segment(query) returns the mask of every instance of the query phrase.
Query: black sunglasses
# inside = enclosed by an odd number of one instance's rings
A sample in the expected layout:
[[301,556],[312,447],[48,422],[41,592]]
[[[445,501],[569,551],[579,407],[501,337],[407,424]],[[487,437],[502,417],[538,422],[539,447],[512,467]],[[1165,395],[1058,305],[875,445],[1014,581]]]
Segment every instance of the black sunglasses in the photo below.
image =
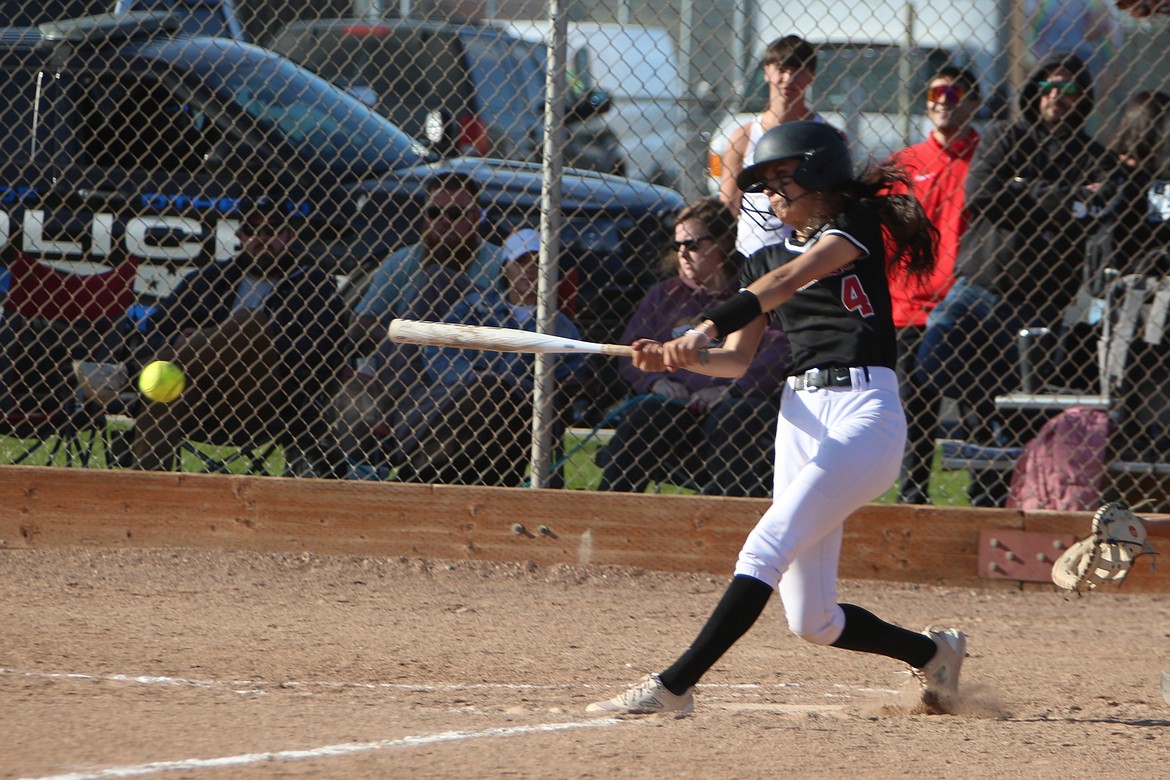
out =
[[691,252],[697,251],[703,242],[716,240],[713,236],[708,235],[680,241],[674,241],[669,243],[676,252],[685,249]]
[[279,232],[279,228],[268,223],[252,224],[254,223],[243,222],[239,228],[239,234],[244,237],[251,237],[255,236],[266,237],[270,237],[274,236]]
[[441,217],[445,217],[449,221],[453,222],[473,214],[477,211],[478,207],[471,207],[451,206],[443,207],[431,205],[426,207],[424,212],[427,219],[431,220],[435,220]]

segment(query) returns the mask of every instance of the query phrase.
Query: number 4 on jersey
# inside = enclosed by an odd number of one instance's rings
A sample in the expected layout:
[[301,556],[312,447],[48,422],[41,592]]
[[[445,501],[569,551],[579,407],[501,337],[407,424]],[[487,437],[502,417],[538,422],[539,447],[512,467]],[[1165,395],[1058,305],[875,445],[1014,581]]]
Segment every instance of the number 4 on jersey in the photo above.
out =
[[850,311],[855,311],[864,317],[874,316],[874,308],[857,275],[849,275],[842,278],[841,297],[845,308]]

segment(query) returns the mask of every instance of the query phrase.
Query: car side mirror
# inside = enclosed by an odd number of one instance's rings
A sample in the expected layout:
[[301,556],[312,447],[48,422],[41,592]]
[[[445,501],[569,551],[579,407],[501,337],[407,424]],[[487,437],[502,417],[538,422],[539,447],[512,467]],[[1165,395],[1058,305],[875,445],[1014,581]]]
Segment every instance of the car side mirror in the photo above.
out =
[[428,111],[425,116],[423,129],[425,142],[429,148],[445,158],[456,154],[457,129],[453,118],[449,111],[442,109],[434,109]]
[[612,106],[612,100],[610,94],[604,90],[596,89],[585,94],[575,103],[568,107],[565,118],[566,122],[582,122],[594,116],[601,115],[609,111]]

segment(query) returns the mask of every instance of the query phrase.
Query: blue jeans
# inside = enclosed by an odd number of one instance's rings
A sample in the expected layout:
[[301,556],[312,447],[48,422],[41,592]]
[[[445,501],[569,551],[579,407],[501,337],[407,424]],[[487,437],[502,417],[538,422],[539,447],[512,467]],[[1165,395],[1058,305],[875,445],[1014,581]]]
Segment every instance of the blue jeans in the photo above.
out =
[[[945,297],[931,313],[917,353],[916,381],[931,385],[939,395],[958,400],[962,409],[973,411],[977,420],[989,423],[995,416],[994,396],[1017,389],[1020,385],[1018,334],[1023,327],[1054,324],[1052,320],[1043,320],[1034,307],[1006,301],[997,294],[960,276]],[[986,438],[973,430],[972,434],[977,440]]]

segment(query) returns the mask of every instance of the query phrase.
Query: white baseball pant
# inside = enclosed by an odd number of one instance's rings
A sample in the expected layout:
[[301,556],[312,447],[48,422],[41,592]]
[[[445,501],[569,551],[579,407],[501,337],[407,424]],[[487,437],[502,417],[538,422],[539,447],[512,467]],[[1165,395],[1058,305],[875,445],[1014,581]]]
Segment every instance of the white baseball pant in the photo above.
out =
[[798,636],[813,643],[829,645],[841,635],[845,618],[837,600],[837,577],[844,522],[852,512],[883,494],[898,476],[906,438],[906,424],[894,371],[886,367],[851,368],[854,388],[840,387],[796,391],[790,378],[784,390],[777,427],[773,502],[749,535],[739,555],[734,573],[751,576],[779,589],[789,628]]

